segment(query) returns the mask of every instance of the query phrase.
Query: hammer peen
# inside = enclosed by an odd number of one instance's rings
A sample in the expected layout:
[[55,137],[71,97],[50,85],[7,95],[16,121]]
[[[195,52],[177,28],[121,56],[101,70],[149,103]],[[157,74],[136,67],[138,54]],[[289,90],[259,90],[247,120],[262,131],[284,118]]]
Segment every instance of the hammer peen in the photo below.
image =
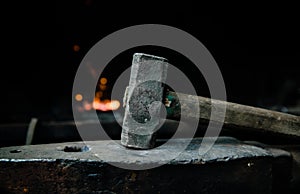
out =
[[[166,80],[167,74],[167,69],[169,64],[167,59],[151,55],[136,52],[133,56],[129,85],[126,89],[124,97],[125,112],[122,129],[121,140],[121,144],[128,148],[143,149],[149,149],[154,147],[156,138],[156,131],[160,124],[160,113],[162,109],[161,102],[164,104],[167,110],[167,116],[175,119],[184,118],[198,119],[200,121],[207,122],[210,120],[211,108],[226,107],[226,113],[223,124],[226,126],[241,129],[245,128],[263,132],[271,132],[286,135],[300,137],[300,117],[293,115],[245,105],[244,105],[192,95],[185,94],[168,91],[164,94],[163,84]],[[198,102],[201,114],[194,114],[194,101]],[[213,122],[223,122],[217,116]]]

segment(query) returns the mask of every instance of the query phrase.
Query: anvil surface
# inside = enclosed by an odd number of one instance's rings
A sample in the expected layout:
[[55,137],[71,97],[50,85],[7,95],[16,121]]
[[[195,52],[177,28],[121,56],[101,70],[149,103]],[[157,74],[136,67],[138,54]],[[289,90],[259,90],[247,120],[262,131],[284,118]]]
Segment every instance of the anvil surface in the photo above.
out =
[[[206,154],[200,156],[198,149],[202,140],[201,138],[194,138],[186,149],[176,158],[159,167],[145,170],[133,170],[123,169],[110,164],[112,163],[137,164],[166,162],[166,155],[177,150],[187,139],[175,139],[167,146],[161,146],[155,149],[161,156],[147,161],[144,156],[155,150],[131,150],[110,141],[101,141],[77,142],[23,146],[19,146],[0,148],[0,192],[23,193],[28,191],[34,193],[102,193],[132,193],[155,192],[180,193],[185,192],[218,193],[225,189],[232,193],[272,193],[272,163],[274,158],[271,152],[256,146],[247,144],[230,137],[220,137]],[[113,153],[118,153],[118,157]]]

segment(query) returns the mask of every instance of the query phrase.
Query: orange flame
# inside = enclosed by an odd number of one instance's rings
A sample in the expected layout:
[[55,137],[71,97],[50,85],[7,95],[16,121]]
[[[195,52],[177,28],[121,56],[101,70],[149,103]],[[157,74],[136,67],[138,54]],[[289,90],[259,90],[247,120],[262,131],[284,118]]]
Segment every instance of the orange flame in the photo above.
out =
[[90,103],[86,101],[83,102],[83,106],[84,110],[89,111],[93,109],[95,110],[106,111],[117,110],[120,106],[120,102],[117,100],[106,100],[102,101],[98,98],[94,98],[94,101],[91,103]]
[[120,102],[117,100],[108,100],[100,101],[100,99],[96,98],[95,98],[93,102],[93,109],[103,111],[117,110],[120,106]]
[[[103,97],[103,94],[106,89],[106,85],[108,81],[107,78],[103,77],[102,77],[99,84],[100,90],[95,93],[95,97],[93,101],[93,102],[82,100],[84,99],[82,95],[83,94],[76,94],[75,96],[75,100],[79,102],[81,101],[82,102],[82,106],[78,107],[78,111],[89,111],[93,109],[95,110],[106,111],[117,110],[120,106],[120,102],[117,100],[107,100],[109,99],[104,100],[100,100],[101,97]],[[88,62],[87,64],[89,68],[90,66],[91,72],[93,74],[92,68]]]

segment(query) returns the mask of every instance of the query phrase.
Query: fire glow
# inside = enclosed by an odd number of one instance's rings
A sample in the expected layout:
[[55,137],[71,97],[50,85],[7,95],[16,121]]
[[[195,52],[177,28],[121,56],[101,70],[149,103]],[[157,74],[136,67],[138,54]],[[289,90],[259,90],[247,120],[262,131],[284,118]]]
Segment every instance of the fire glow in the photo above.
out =
[[120,106],[120,102],[117,100],[111,100],[107,99],[101,100],[101,99],[103,96],[103,94],[107,88],[106,84],[107,84],[108,81],[107,78],[103,77],[99,80],[98,86],[99,86],[100,91],[97,91],[95,94],[94,100],[92,102],[89,100],[83,100],[83,95],[78,93],[78,94],[75,95],[75,100],[82,103],[82,106],[79,106],[78,109],[81,112],[85,111],[89,111],[93,109],[95,110],[104,111],[110,111],[117,110]]
[[120,102],[117,100],[107,100],[101,101],[100,99],[96,98],[95,98],[92,104],[93,109],[103,111],[117,110],[120,106]]
[[[95,97],[93,101],[94,102],[89,102],[85,100],[85,101],[82,102],[82,107],[79,107],[78,110],[81,111],[89,111],[93,109],[95,110],[104,111],[108,111],[117,110],[120,106],[120,102],[117,100],[110,100],[106,99],[101,101],[99,98]],[[81,101],[82,99],[83,98],[78,99],[78,95],[79,95],[78,93],[75,97],[75,98],[77,101]]]

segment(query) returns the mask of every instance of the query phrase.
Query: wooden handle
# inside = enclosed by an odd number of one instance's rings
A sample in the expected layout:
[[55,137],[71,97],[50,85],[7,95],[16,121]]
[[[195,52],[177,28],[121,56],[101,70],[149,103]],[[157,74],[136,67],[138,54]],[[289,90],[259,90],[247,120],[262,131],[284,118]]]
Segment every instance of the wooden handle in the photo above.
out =
[[[228,127],[232,127],[242,129],[244,128],[258,130],[262,132],[270,132],[300,137],[300,117],[293,115],[269,110],[245,105],[218,100],[197,96],[179,93],[172,92],[168,91],[165,96],[165,104],[167,108],[167,114],[168,118],[175,119],[179,119],[180,117],[198,119],[206,122],[210,121],[211,111],[212,106],[216,110],[226,106],[226,114],[224,122],[224,126]],[[213,122],[223,122],[217,116]],[[196,114],[198,108],[200,108],[200,114]],[[194,106],[198,104],[199,104],[199,107]],[[181,99],[180,104],[179,99]]]

